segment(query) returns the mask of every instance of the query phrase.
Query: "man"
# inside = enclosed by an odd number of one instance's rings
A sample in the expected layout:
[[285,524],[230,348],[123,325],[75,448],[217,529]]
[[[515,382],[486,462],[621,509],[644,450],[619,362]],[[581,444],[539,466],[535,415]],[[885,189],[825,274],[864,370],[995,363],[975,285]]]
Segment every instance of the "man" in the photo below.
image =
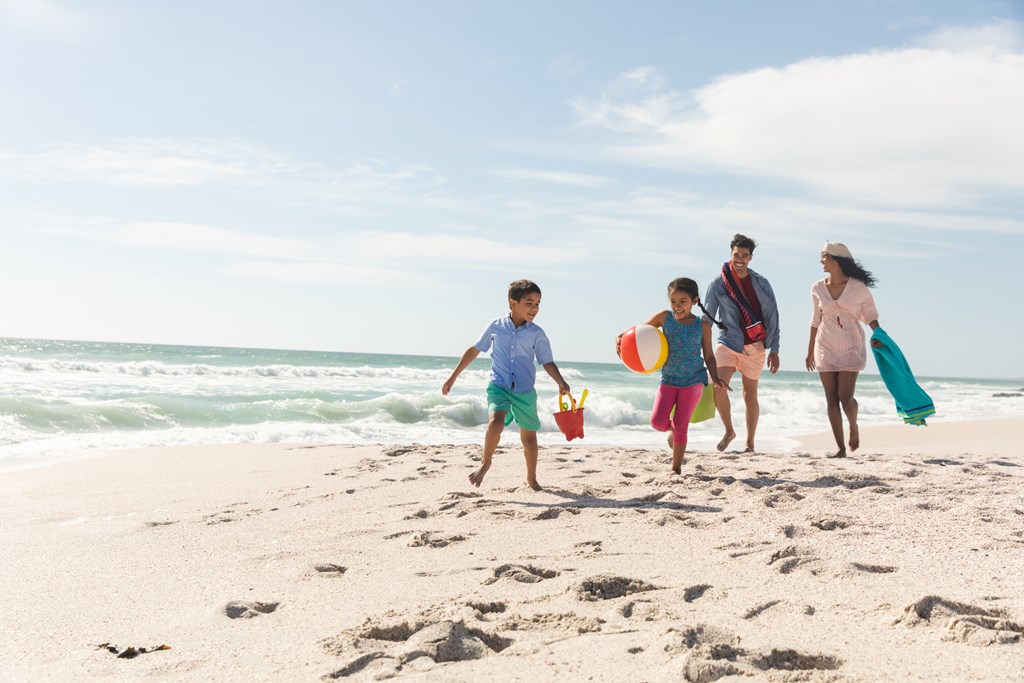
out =
[[[757,243],[742,234],[736,234],[732,240],[730,260],[723,265],[721,275],[712,281],[707,290],[704,303],[708,314],[724,323],[727,328],[719,333],[715,354],[720,376],[727,384],[737,369],[741,373],[747,432],[745,452],[755,452],[755,436],[759,415],[759,406],[757,392],[758,382],[767,357],[767,366],[773,375],[779,369],[779,316],[775,296],[767,279],[748,268]],[[714,390],[715,404],[725,428],[725,434],[717,446],[718,451],[724,451],[736,435],[733,428],[728,390],[716,386]]]

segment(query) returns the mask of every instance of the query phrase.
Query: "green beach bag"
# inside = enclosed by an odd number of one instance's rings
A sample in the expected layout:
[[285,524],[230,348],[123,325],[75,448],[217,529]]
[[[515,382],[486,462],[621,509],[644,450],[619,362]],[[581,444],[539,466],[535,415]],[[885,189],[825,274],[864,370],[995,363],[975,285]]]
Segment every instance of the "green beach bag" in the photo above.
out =
[[715,417],[714,386],[710,383],[703,388],[701,397],[690,419],[690,423],[702,422]]

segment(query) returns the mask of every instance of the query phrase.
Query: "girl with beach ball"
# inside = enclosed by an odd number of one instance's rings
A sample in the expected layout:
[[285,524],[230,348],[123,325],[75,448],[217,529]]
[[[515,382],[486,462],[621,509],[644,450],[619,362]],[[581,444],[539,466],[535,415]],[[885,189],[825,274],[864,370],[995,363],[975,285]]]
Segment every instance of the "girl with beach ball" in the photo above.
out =
[[[644,324],[635,326],[619,335],[616,340],[616,353],[631,370],[646,374],[661,369],[661,381],[655,397],[651,418],[651,427],[662,432],[670,432],[669,443],[672,448],[672,471],[679,475],[684,461],[689,422],[709,380],[722,389],[730,390],[728,384],[719,377],[711,341],[711,325],[724,326],[709,315],[700,302],[698,284],[690,278],[676,278],[667,285],[670,309],[656,313]],[[692,309],[695,304],[704,313],[703,317],[694,315]]]

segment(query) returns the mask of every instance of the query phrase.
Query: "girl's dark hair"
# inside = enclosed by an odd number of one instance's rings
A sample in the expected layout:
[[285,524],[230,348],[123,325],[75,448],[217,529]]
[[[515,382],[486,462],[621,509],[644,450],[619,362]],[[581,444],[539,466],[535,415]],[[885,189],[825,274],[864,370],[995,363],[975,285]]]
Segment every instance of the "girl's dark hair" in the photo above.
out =
[[832,256],[833,259],[838,263],[843,274],[849,277],[857,279],[861,281],[868,287],[873,287],[877,285],[877,280],[873,274],[863,268],[860,262],[848,257]]
[[668,293],[670,297],[673,292],[680,291],[689,295],[708,319],[722,330],[726,330],[726,326],[722,323],[714,319],[706,310],[700,301],[699,294],[699,287],[695,280],[688,278],[676,278],[669,283],[668,288]]

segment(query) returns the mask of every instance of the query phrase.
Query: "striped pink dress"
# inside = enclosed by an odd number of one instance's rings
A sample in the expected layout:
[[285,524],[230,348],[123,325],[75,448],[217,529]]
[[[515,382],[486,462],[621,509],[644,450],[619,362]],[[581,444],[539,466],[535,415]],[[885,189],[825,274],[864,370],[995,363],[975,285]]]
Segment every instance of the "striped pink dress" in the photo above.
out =
[[833,300],[823,279],[813,284],[811,289],[812,311],[811,326],[817,328],[814,351],[814,359],[817,372],[851,371],[860,372],[866,367],[866,343],[864,331],[859,323],[867,324],[878,319],[878,314],[872,294],[866,285],[858,279],[850,278],[843,292],[838,299]]

